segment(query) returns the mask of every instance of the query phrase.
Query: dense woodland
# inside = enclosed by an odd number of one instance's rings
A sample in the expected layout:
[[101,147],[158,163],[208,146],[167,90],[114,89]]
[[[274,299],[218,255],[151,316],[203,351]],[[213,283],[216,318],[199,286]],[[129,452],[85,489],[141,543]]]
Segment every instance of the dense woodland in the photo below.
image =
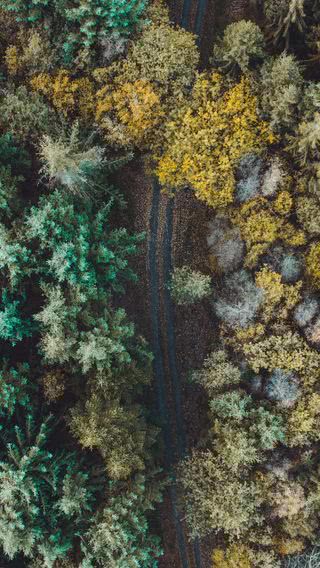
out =
[[[320,0],[251,0],[247,18],[217,29],[207,65],[201,65],[197,36],[173,23],[165,0],[0,0],[0,265],[1,269],[0,316],[0,565],[36,568],[175,568],[163,559],[162,499],[175,477],[179,493],[179,513],[186,522],[189,538],[210,543],[210,564],[203,568],[315,568],[320,566],[320,278]],[[177,310],[205,303],[218,337],[200,368],[191,369],[187,379],[205,393],[206,431],[200,430],[197,443],[171,472],[165,468],[165,444],[154,404],[153,352],[150,345],[122,307],[121,298],[140,285],[131,264],[149,234],[132,231],[126,198],[115,182],[120,171],[137,165],[170,196],[188,190],[208,208],[209,226],[200,226],[207,260],[203,267],[188,262],[174,268],[167,286]]]

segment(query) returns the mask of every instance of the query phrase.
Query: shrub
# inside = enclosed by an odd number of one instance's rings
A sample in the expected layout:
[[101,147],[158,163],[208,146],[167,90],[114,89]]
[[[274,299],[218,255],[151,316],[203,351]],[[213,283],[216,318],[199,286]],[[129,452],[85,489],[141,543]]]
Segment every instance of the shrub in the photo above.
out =
[[241,379],[241,372],[238,367],[231,362],[228,357],[226,352],[222,350],[211,352],[211,354],[205,359],[202,369],[192,373],[193,380],[203,386],[207,392],[209,397],[212,398],[216,395],[216,393],[230,386],[237,385]]
[[174,301],[179,305],[185,305],[192,304],[205,298],[211,294],[211,280],[210,276],[202,274],[201,272],[193,271],[189,266],[184,266],[180,268],[176,268],[172,274],[172,278],[169,287]]
[[288,517],[293,517],[301,512],[301,509],[305,508],[306,504],[306,500],[304,490],[302,486],[299,483],[286,480],[285,482],[279,482],[278,480],[276,491],[271,491],[270,498],[270,503],[273,508],[271,515],[273,517],[283,518]]
[[300,291],[302,283],[300,281],[295,285],[290,286],[282,283],[280,274],[272,271],[267,266],[263,266],[255,275],[256,285],[262,290],[264,295],[263,318],[265,322],[269,322],[272,318],[281,319],[285,319],[289,316],[289,311],[293,309],[300,299]]
[[126,568],[130,566],[139,566],[139,568],[149,568],[157,565],[157,560],[162,554],[159,538],[149,533],[148,515],[154,510],[156,504],[162,500],[161,493],[164,484],[158,479],[154,480],[140,474],[134,477],[129,484],[124,486],[118,483],[113,483],[110,487],[110,498],[108,502],[95,517],[91,527],[84,537],[82,543],[82,550],[84,554],[84,559],[81,564],[81,568],[94,568],[94,566],[108,566],[108,568]]
[[275,369],[274,371],[268,379],[265,389],[266,395],[270,400],[277,402],[282,406],[286,408],[291,406],[295,403],[298,398],[300,394],[297,379],[292,373],[284,372],[280,369]]
[[320,160],[320,113],[315,113],[313,120],[306,122],[305,121],[299,124],[297,133],[295,137],[291,137],[291,143],[289,148],[300,163],[304,166],[315,160]]
[[59,369],[53,370],[48,372],[43,376],[42,380],[45,399],[50,402],[55,402],[63,397],[65,390],[65,376],[63,372]]
[[170,22],[170,17],[169,8],[165,2],[165,0],[153,0],[149,5],[146,11],[146,18],[150,20],[154,25],[169,24]]
[[263,177],[262,183],[262,187],[261,191],[262,195],[267,197],[275,194],[281,186],[284,180],[285,176],[283,165],[277,156],[272,160]]
[[254,22],[242,20],[241,21],[233,23],[226,27],[223,37],[220,42],[214,46],[214,59],[223,67],[233,70],[239,70],[243,73],[247,72],[249,68],[256,63],[264,59],[266,55],[265,50],[265,43],[263,34],[259,27]]
[[224,321],[228,326],[232,326],[246,327],[253,321],[263,301],[263,291],[257,287],[252,280],[248,272],[242,270],[232,275],[226,280],[224,289],[221,296],[214,303],[215,310],[218,317]]
[[234,475],[238,477],[243,475],[243,480],[246,475],[248,469],[254,465],[260,463],[262,459],[262,453],[254,436],[246,427],[239,427],[239,422],[230,422],[227,418],[222,421],[215,419],[214,413],[212,413],[213,423],[212,434],[214,437],[214,447],[220,456],[223,463],[230,476]]
[[236,85],[227,90],[223,89],[222,78],[216,74],[209,75],[203,74],[198,78],[193,91],[193,96],[190,107],[180,113],[179,119],[167,123],[165,153],[159,158],[156,172],[162,185],[172,188],[181,188],[191,184],[198,198],[214,208],[226,206],[233,201],[235,186],[234,169],[242,155],[260,150],[274,139],[266,123],[260,120],[257,114],[256,99],[253,95],[248,81],[244,78]]
[[318,317],[315,322],[308,327],[306,331],[306,335],[307,339],[317,347],[319,347],[320,339],[320,318]]
[[146,27],[141,35],[132,45],[125,61],[121,63],[115,81],[119,85],[143,80],[151,84],[156,93],[163,94],[170,94],[179,99],[182,91],[191,86],[195,80],[197,67],[199,62],[199,54],[196,44],[196,39],[194,35],[181,28],[175,28],[166,24],[156,25],[152,24]]
[[70,428],[72,433],[79,441],[82,447],[90,449],[97,449],[101,454],[104,460],[108,474],[113,479],[126,479],[138,470],[143,470],[145,466],[145,458],[147,442],[147,427],[140,407],[133,407],[126,409],[117,401],[107,401],[101,392],[89,396],[84,404],[79,404],[71,410]]
[[260,190],[262,168],[263,162],[261,158],[254,154],[249,154],[242,157],[240,160],[237,172],[237,178],[239,179],[236,190],[236,198],[241,202],[247,201],[257,196]]
[[306,15],[304,9],[305,0],[267,0],[264,4],[264,12],[270,22],[273,29],[273,35],[275,43],[279,42],[281,40],[285,40],[286,47],[288,48],[290,41],[290,33],[294,27],[301,33],[304,32],[306,26],[305,19]]
[[302,272],[303,265],[302,260],[298,253],[292,249],[288,249],[282,246],[275,246],[270,250],[268,254],[265,258],[267,264],[270,264],[275,271],[281,274],[283,281],[287,283],[292,283],[297,281]]
[[137,80],[137,81],[123,84],[116,90],[110,92],[110,86],[104,87],[97,92],[97,97],[96,120],[103,130],[106,138],[112,144],[123,146],[135,146],[142,147],[149,142],[150,136],[155,135],[156,127],[164,117],[163,111],[158,94],[154,91],[151,83],[144,80]]
[[307,273],[311,280],[313,285],[317,288],[320,288],[320,243],[313,243],[310,247],[306,257],[306,267]]
[[320,361],[318,353],[310,348],[304,340],[296,333],[289,332],[285,335],[279,336],[274,335],[255,343],[249,343],[243,346],[243,350],[247,360],[253,371],[258,373],[262,368],[271,372],[275,369],[279,368],[286,372],[296,372],[302,376],[311,385],[317,378],[317,369]]
[[73,454],[57,452],[52,453],[49,449],[49,439],[50,429],[47,420],[37,426],[29,415],[23,428],[16,426],[7,426],[3,440],[4,444],[0,456],[0,493],[1,499],[0,532],[0,542],[6,555],[11,559],[22,552],[27,558],[33,558],[39,555],[43,560],[43,565],[50,568],[57,558],[63,558],[73,545],[73,539],[76,533],[83,530],[85,520],[94,502],[94,496],[87,474],[79,469],[79,458]]
[[281,260],[279,268],[281,274],[284,281],[290,283],[294,282],[298,279],[301,274],[302,270],[302,262],[300,258],[292,252],[288,252],[287,254],[284,253]]
[[18,141],[26,142],[28,141],[37,142],[40,136],[47,133],[55,132],[59,123],[53,110],[46,104],[44,100],[39,94],[30,92],[24,86],[20,86],[15,89],[7,92],[0,102],[0,110],[2,126],[12,133]]
[[320,411],[319,407],[320,401],[320,397],[318,393],[314,392],[311,394],[302,396],[294,408],[289,415],[287,423],[287,445],[290,447],[309,445],[319,441],[320,415]]
[[279,192],[273,203],[273,206],[276,213],[283,216],[287,216],[291,213],[293,206],[293,199],[289,192],[287,191],[283,191]]
[[213,563],[212,568],[252,568],[252,564],[249,552],[247,546],[240,544],[235,545],[231,545],[227,550],[219,549],[215,549],[212,557]]
[[217,394],[210,402],[210,409],[214,417],[218,417],[223,422],[230,419],[231,420],[239,421],[243,420],[249,416],[249,408],[251,404],[251,397],[242,393],[241,391],[234,391],[221,394]]
[[208,451],[198,451],[179,465],[179,478],[184,490],[186,506],[186,519],[191,531],[192,536],[204,536],[213,531],[221,531],[230,537],[237,538],[244,534],[259,521],[260,516],[258,512],[260,501],[259,492],[254,482],[250,480],[240,479],[225,468],[215,453]]
[[57,62],[57,58],[56,49],[50,45],[47,35],[34,29],[26,30],[22,29],[19,33],[15,45],[11,45],[6,49],[5,60],[6,65],[9,75],[21,77],[21,76],[30,75],[41,72],[47,72],[51,70]]
[[210,251],[211,258],[214,264],[214,268],[221,272],[228,272],[239,268],[244,255],[244,244],[241,238],[240,232],[238,228],[233,228],[225,217],[216,216],[214,220],[210,221],[208,228],[209,230],[207,241]]
[[286,559],[284,566],[286,568],[318,568],[320,561],[320,551],[318,547],[314,547],[313,549],[302,554],[295,556],[289,557],[291,558]]
[[94,84],[88,77],[84,76],[73,79],[68,71],[64,69],[60,69],[55,75],[50,75],[45,73],[41,73],[32,77],[30,83],[33,90],[46,97],[56,110],[61,113],[63,117],[77,117],[87,121],[93,118],[95,110],[95,101]]
[[292,129],[296,124],[298,117],[298,107],[301,102],[303,78],[298,64],[292,55],[288,55],[284,53],[278,57],[270,60],[265,63],[261,70],[261,101],[262,109],[270,119],[272,127],[277,131]]
[[319,311],[319,303],[317,299],[311,297],[307,298],[296,307],[294,311],[294,318],[296,322],[299,327],[304,327],[309,324],[314,317]]
[[312,236],[320,234],[320,211],[319,204],[318,200],[314,197],[309,197],[305,196],[297,199],[296,204],[296,211],[299,222],[308,233]]
[[264,197],[259,197],[243,204],[240,208],[232,210],[231,219],[233,224],[239,228],[242,239],[246,242],[247,248],[247,255],[245,261],[245,266],[251,268],[256,265],[260,257],[269,249],[271,244],[277,240],[281,240],[288,245],[296,247],[304,245],[306,241],[303,231],[298,229],[292,224],[281,216],[276,214],[271,203]]
[[50,181],[65,187],[72,193],[77,194],[86,194],[89,188],[89,194],[93,185],[92,180],[93,174],[97,172],[104,164],[104,148],[96,146],[88,147],[88,143],[82,143],[79,138],[79,129],[77,125],[72,128],[69,138],[64,138],[54,139],[47,135],[43,137],[40,143],[40,158],[43,164],[41,171]]

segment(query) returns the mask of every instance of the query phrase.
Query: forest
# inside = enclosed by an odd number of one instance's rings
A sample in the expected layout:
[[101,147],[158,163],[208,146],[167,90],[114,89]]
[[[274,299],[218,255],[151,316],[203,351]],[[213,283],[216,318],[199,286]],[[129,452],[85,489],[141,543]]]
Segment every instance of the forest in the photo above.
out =
[[0,0],[0,568],[320,568],[320,0]]

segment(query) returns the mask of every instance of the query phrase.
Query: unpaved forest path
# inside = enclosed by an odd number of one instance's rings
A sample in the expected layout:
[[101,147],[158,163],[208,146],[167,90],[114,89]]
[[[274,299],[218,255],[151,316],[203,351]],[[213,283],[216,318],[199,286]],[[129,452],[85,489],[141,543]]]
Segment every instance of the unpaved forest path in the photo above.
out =
[[[181,381],[177,365],[175,323],[175,313],[170,293],[167,287],[173,267],[172,251],[173,220],[175,199],[162,194],[158,182],[154,179],[149,234],[149,277],[151,300],[152,345],[154,356],[154,372],[157,395],[158,409],[162,424],[165,449],[165,463],[172,480],[169,489],[171,507],[180,559],[180,567],[185,568],[202,568],[200,543],[197,538],[192,544],[189,543],[185,524],[181,519],[178,503],[178,493],[175,476],[175,464],[186,456],[187,451]],[[206,9],[208,0],[198,0],[197,5],[191,0],[185,0],[182,8],[181,25],[188,29],[192,28],[196,34],[200,35],[203,19]]]
[[[165,286],[173,267],[189,264],[203,272],[207,262],[206,228],[213,212],[197,199],[191,190],[179,191],[172,200],[161,189],[157,183],[145,169],[143,158],[132,162],[117,174],[116,185],[121,188],[129,205],[124,214],[124,221],[136,232],[145,232],[147,237],[141,247],[140,253],[132,263],[141,284],[129,286],[121,301],[129,316],[151,345],[154,355],[154,388],[146,393],[146,403],[155,421],[162,428],[164,470],[172,475],[172,483],[164,495],[164,501],[159,510],[160,529],[155,518],[152,530],[161,532],[163,536],[164,555],[159,561],[159,568],[212,568],[211,556],[214,545],[211,536],[193,544],[189,541],[181,505],[181,495],[175,482],[174,473],[177,463],[196,445],[208,429],[206,406],[207,401],[202,389],[186,380],[190,370],[201,367],[203,360],[217,342],[217,333],[214,327],[209,303],[203,302],[195,306],[175,307]],[[183,15],[185,29],[192,30],[197,26],[201,31],[198,42],[201,55],[201,68],[207,64],[211,53],[217,20],[230,22],[228,7],[230,0],[200,0],[168,0],[172,19],[177,23],[181,23]],[[221,14],[221,1],[225,6]]]

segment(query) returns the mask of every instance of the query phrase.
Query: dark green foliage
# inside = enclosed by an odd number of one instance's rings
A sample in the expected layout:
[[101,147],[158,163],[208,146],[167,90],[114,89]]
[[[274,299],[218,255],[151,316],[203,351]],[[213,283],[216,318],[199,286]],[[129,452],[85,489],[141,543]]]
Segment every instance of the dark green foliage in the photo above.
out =
[[33,418],[29,414],[23,427],[13,426],[5,431],[5,444],[0,453],[0,542],[6,554],[11,558],[21,552],[30,559],[39,553],[43,558],[45,566],[51,567],[55,559],[64,556],[73,545],[73,539],[79,532],[87,514],[93,503],[93,494],[88,484],[88,475],[78,469],[77,456],[58,452],[52,453],[48,447],[49,430],[48,419],[38,426],[34,424]]
[[123,290],[122,281],[126,279],[135,279],[135,275],[129,267],[127,257],[135,253],[142,236],[130,236],[125,229],[110,230],[110,224],[109,219],[112,200],[98,208],[91,200],[82,201],[57,190],[48,197],[41,197],[38,207],[33,207],[26,221],[28,237],[36,240],[39,252],[44,260],[43,269],[47,276],[57,282],[67,284],[73,287],[78,287],[78,291],[84,294],[86,298],[97,299],[101,290],[107,292],[112,290],[118,292]]
[[27,558],[42,557],[44,566],[51,568],[56,558],[63,558],[67,551],[73,547],[74,538],[84,530],[87,525],[87,517],[91,510],[94,502],[96,489],[89,480],[89,474],[81,469],[81,460],[76,454],[52,449],[50,441],[52,430],[52,416],[39,421],[35,419],[36,413],[33,403],[37,402],[34,386],[30,383],[31,375],[28,364],[23,364],[15,368],[8,368],[7,364],[3,363],[0,375],[0,411],[2,426],[0,438],[0,542],[6,555],[11,558],[22,552]]
[[77,0],[71,5],[65,0],[7,0],[0,0],[0,8],[15,14],[17,22],[25,22],[32,26],[36,23],[43,25],[50,32],[53,42],[60,44],[65,63],[70,64],[80,49],[89,49],[106,39],[112,34],[128,37],[138,25],[149,0],[107,0],[91,0],[85,4]]
[[82,568],[91,568],[98,566],[112,568],[156,568],[158,564],[156,559],[162,554],[158,538],[149,534],[147,514],[154,509],[155,504],[161,501],[161,491],[163,484],[157,479],[151,480],[142,475],[137,475],[129,487],[118,484],[112,484],[110,488],[111,495],[107,506],[98,514],[92,527],[87,534],[84,540],[83,550],[86,556],[81,565]]
[[11,296],[7,289],[3,289],[1,294],[0,313],[0,339],[9,341],[13,345],[25,338],[31,336],[33,327],[32,321],[28,317],[24,315],[25,302],[25,298],[21,297],[18,300],[16,296]]
[[[17,366],[17,368],[9,368],[8,363],[4,361],[0,374],[0,416],[12,416],[14,413],[18,405],[29,411],[31,410],[31,405],[30,392],[32,388],[29,377],[29,365],[25,363]],[[2,428],[0,425],[0,431]]]

